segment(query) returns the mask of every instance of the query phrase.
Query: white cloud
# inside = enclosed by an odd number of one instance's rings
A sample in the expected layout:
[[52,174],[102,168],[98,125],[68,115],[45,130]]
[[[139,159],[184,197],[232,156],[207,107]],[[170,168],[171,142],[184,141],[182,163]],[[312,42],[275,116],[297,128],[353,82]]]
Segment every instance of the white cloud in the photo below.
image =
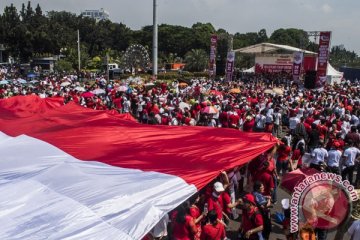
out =
[[332,7],[328,4],[324,4],[321,6],[321,10],[325,13],[331,13],[333,11]]

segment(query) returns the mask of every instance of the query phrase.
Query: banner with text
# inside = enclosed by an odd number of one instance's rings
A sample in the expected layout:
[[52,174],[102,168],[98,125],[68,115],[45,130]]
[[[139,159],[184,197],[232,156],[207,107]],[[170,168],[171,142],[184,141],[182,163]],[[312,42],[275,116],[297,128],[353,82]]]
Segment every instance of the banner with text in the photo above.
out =
[[293,71],[293,80],[295,81],[299,81],[300,74],[301,72],[301,68],[303,60],[303,52],[294,52],[294,56]]
[[293,54],[273,54],[269,55],[261,56],[256,56],[255,59],[255,72],[258,73],[266,72],[269,73],[277,73],[286,72],[290,74],[292,73],[293,65]]
[[327,65],[327,64],[329,57],[329,50],[330,46],[331,32],[320,32],[320,39],[319,43],[318,60],[317,70],[316,87],[320,88],[324,86],[326,81]]
[[230,51],[230,53],[229,51],[227,55],[226,70],[226,81],[232,81],[233,74],[234,70],[235,57],[235,53],[234,51]]
[[209,74],[210,78],[214,77],[216,74],[216,59],[217,41],[217,35],[212,35],[211,38],[210,52],[209,67]]

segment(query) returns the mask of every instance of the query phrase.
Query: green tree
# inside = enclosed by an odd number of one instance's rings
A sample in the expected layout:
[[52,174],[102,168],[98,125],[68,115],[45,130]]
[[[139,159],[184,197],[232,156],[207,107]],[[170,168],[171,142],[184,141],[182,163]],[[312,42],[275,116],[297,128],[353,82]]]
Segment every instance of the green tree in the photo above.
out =
[[59,73],[66,72],[70,72],[74,70],[73,65],[72,63],[63,59],[62,59],[58,61],[56,61],[54,68],[55,71]]
[[191,27],[192,31],[192,35],[193,39],[192,48],[197,49],[209,49],[210,47],[210,41],[211,35],[215,33],[216,32],[215,29],[211,23],[204,23],[206,24],[200,23],[198,22]]
[[336,68],[338,68],[342,66],[355,67],[359,67],[360,65],[360,59],[357,54],[353,51],[349,51],[345,49],[346,48],[342,45],[338,46],[333,46],[330,53],[330,63]]
[[189,71],[194,71],[198,72],[203,71],[205,70],[208,64],[208,60],[209,58],[205,50],[201,49],[192,49],[192,50],[185,54],[185,62],[186,64],[185,69]]
[[284,29],[280,28],[282,29],[275,30],[272,34],[270,38],[270,42],[277,44],[282,44],[300,48],[306,48],[309,44],[309,39],[306,31],[299,29],[289,28],[291,29]]

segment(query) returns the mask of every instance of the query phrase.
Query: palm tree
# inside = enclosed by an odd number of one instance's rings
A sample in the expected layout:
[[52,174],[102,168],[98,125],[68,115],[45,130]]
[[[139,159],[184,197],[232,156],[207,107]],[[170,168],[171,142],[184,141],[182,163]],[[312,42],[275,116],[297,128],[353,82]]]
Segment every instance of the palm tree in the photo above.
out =
[[209,59],[208,54],[202,49],[192,49],[192,50],[186,53],[185,58],[186,66],[186,70],[191,71],[196,71],[198,72],[203,71],[207,68]]

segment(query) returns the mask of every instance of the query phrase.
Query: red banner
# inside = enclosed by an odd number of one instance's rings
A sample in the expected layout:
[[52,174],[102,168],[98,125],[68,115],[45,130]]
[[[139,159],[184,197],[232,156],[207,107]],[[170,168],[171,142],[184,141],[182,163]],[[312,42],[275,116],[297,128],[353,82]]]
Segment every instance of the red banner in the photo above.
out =
[[318,60],[317,71],[316,88],[320,88],[324,86],[326,81],[327,63],[329,58],[329,50],[330,46],[331,32],[320,32],[320,39],[319,43]]
[[291,73],[292,71],[292,66],[290,65],[286,65],[270,64],[264,64],[262,68],[263,72],[273,73],[277,73],[284,72]]
[[209,69],[209,74],[210,78],[216,75],[216,57],[217,39],[217,35],[212,35],[211,38],[210,52]]

